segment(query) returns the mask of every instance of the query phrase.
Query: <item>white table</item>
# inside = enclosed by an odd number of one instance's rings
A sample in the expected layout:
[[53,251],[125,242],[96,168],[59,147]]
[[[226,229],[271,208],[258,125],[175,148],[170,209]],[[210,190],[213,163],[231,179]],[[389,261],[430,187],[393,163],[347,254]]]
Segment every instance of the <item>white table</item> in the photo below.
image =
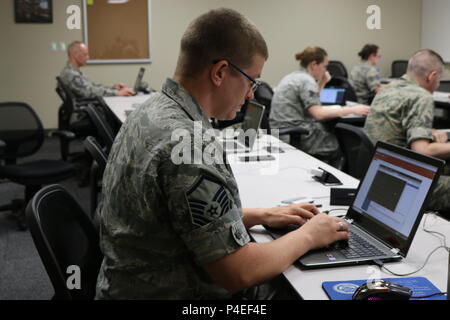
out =
[[142,95],[139,94],[135,96],[123,96],[125,97],[120,96],[106,97],[103,98],[106,103],[113,112],[121,122],[124,122],[127,116],[127,113],[132,111],[139,105],[146,101],[152,94]]
[[[322,210],[329,209],[329,188],[313,180],[307,170],[321,167],[335,174],[343,183],[343,187],[357,187],[357,180],[288,145],[280,143],[286,153],[278,155],[276,163],[263,162],[249,163],[234,161],[235,155],[230,156],[230,163],[237,181],[243,206],[249,208],[271,207],[279,205],[282,200],[299,196],[312,197],[317,203],[323,205]],[[376,266],[367,265],[327,268],[328,269],[302,270],[293,264],[283,274],[302,298],[315,300],[328,299],[321,286],[322,282],[327,281],[361,280],[371,278],[396,278],[392,274],[383,272]],[[423,231],[423,223],[426,218],[428,229],[443,233],[450,238],[450,222],[433,215],[426,215],[418,229],[407,258],[399,262],[387,263],[386,267],[397,273],[407,273],[419,269],[425,261],[429,253],[442,244],[439,239]],[[448,254],[444,249],[440,249],[430,257],[425,269],[411,276],[422,276],[427,278],[442,291],[447,291],[447,276]],[[259,242],[273,241],[262,226],[256,226],[251,229],[252,236]],[[346,213],[343,211],[335,211],[336,215]],[[259,148],[263,149],[264,143]],[[268,139],[275,141],[273,137]]]
[[448,103],[450,103],[450,93],[446,92],[441,92],[437,91],[433,93],[433,97],[435,102]]

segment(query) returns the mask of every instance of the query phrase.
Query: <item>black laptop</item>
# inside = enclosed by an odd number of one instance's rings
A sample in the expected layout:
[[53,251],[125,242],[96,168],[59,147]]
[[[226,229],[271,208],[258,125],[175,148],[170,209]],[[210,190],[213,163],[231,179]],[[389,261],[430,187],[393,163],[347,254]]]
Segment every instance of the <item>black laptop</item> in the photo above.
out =
[[[315,268],[369,263],[375,260],[380,260],[385,262],[398,260],[406,256],[424,212],[430,194],[445,162],[441,160],[419,154],[407,149],[378,141],[370,165],[364,177],[361,181],[355,198],[347,213],[345,218],[350,225],[350,241],[333,244],[325,248],[308,252],[298,260],[301,266],[308,268]],[[284,234],[285,230],[274,229],[266,227],[272,237],[277,238]]]
[[226,133],[226,129],[221,133],[225,133],[221,138],[224,148],[227,152],[249,152],[252,150],[258,135],[258,131],[260,127],[262,119],[264,114],[265,106],[260,104],[253,100],[250,100],[248,103],[247,108],[244,119],[241,125],[235,130],[231,130],[232,136],[227,136]]

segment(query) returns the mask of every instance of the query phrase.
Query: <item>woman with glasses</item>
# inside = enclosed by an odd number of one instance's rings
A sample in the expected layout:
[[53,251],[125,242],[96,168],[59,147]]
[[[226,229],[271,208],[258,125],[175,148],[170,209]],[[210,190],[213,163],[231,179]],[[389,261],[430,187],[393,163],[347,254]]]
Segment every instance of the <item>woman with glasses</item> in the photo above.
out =
[[338,166],[340,159],[339,145],[335,136],[327,125],[326,121],[352,114],[365,115],[370,111],[368,106],[358,106],[342,108],[335,108],[323,107],[320,102],[320,92],[330,80],[331,76],[327,71],[328,55],[325,50],[319,47],[308,47],[302,53],[297,53],[295,57],[300,63],[300,69],[293,72],[282,79],[279,85],[275,89],[271,107],[270,122],[272,129],[279,129],[291,127],[300,127],[305,129],[310,133],[301,136],[299,145],[294,146],[305,152],[331,165]]
[[362,61],[352,69],[349,80],[354,88],[357,95],[358,101],[359,103],[370,104],[376,94],[385,86],[381,84],[381,76],[379,71],[376,67],[381,57],[379,47],[373,44],[366,44],[358,54]]

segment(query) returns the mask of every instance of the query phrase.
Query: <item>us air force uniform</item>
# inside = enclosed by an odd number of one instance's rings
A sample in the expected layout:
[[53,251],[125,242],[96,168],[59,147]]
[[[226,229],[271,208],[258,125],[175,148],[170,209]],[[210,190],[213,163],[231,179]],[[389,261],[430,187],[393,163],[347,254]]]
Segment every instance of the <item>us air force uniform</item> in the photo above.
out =
[[[378,141],[382,141],[394,144],[403,147],[409,147],[415,140],[422,139],[433,141],[432,129],[434,114],[434,103],[433,96],[425,89],[419,86],[413,79],[405,74],[401,79],[392,83],[377,94],[372,104],[370,112],[366,120],[364,130],[368,137],[374,144]],[[450,209],[450,176],[441,176],[431,197],[428,207],[433,210],[446,210]]]
[[381,75],[377,68],[366,61],[363,61],[352,69],[349,80],[355,90],[357,97],[359,103],[368,105],[369,101],[369,97],[374,95],[374,90],[381,86]]
[[270,121],[271,128],[278,129],[293,127],[299,127],[309,131],[308,135],[302,135],[300,145],[296,147],[307,153],[317,157],[322,160],[326,160],[332,158],[336,158],[339,152],[339,147],[337,139],[333,133],[323,123],[315,121],[308,111],[309,108],[315,105],[321,105],[320,100],[320,94],[318,85],[314,78],[310,75],[306,69],[300,67],[300,70],[294,72],[284,77],[281,81],[279,85],[275,88],[271,106]]
[[85,99],[92,99],[98,96],[117,96],[118,91],[111,87],[106,86],[101,84],[92,83],[80,70],[80,69],[67,62],[66,66],[65,66],[60,75],[63,81],[68,87],[75,96],[76,98]]
[[[187,132],[191,138],[197,133],[195,127],[201,124],[201,134],[212,127],[200,107],[188,91],[171,79],[167,79],[162,91],[155,94],[127,118],[115,140],[103,178],[103,202],[99,210],[101,233],[101,246],[105,256],[98,276],[97,299],[143,298],[148,299],[212,299],[229,298],[231,294],[213,282],[202,267],[231,253],[248,243],[250,239],[242,220],[242,210],[236,182],[228,164],[175,164],[173,159],[179,156],[179,136],[172,138],[173,132]],[[202,139],[192,143],[189,152],[200,153],[204,152],[207,142]]]

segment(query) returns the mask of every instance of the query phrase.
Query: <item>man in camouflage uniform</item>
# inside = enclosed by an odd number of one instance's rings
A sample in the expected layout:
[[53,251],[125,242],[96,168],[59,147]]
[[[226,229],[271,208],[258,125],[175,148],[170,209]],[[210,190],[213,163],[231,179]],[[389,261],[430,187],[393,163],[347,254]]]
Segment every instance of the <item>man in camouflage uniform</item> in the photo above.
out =
[[[417,152],[446,160],[450,159],[450,145],[447,141],[447,134],[432,129],[434,113],[434,102],[432,94],[439,86],[444,64],[442,58],[436,53],[430,50],[421,50],[413,56],[409,62],[407,74],[399,80],[393,82],[382,90],[374,99],[371,110],[367,118],[364,129],[369,138],[374,144],[378,141],[382,141],[409,148]],[[450,176],[443,175],[439,179],[431,198],[429,205],[429,209],[449,211],[450,207]]]
[[84,66],[89,59],[89,53],[86,45],[79,41],[73,41],[68,47],[68,55],[69,59],[61,73],[60,76],[62,80],[69,88],[76,98],[83,99],[92,99],[98,96],[129,96],[134,94],[133,90],[128,88],[123,84],[120,83],[110,87],[100,84],[93,83],[80,71],[80,67]]
[[[297,258],[308,250],[348,237],[348,227],[342,220],[321,214],[313,205],[307,204],[267,209],[242,209],[236,182],[229,166],[222,161],[208,164],[202,161],[175,163],[174,159],[180,157],[179,139],[171,136],[181,131],[194,138],[187,155],[204,154],[205,141],[198,141],[194,137],[211,129],[209,118],[232,119],[246,99],[252,98],[255,87],[255,78],[259,77],[268,54],[265,41],[255,27],[240,14],[230,9],[216,9],[201,15],[190,25],[182,38],[179,60],[173,79],[167,79],[161,92],[156,93],[126,119],[114,143],[103,178],[103,201],[99,209],[102,250],[105,256],[98,277],[96,298],[101,299],[221,299],[231,297],[233,293],[270,279],[283,271]],[[261,244],[251,243],[246,228],[262,223],[279,227],[294,223],[303,225],[300,229],[271,243]]]

